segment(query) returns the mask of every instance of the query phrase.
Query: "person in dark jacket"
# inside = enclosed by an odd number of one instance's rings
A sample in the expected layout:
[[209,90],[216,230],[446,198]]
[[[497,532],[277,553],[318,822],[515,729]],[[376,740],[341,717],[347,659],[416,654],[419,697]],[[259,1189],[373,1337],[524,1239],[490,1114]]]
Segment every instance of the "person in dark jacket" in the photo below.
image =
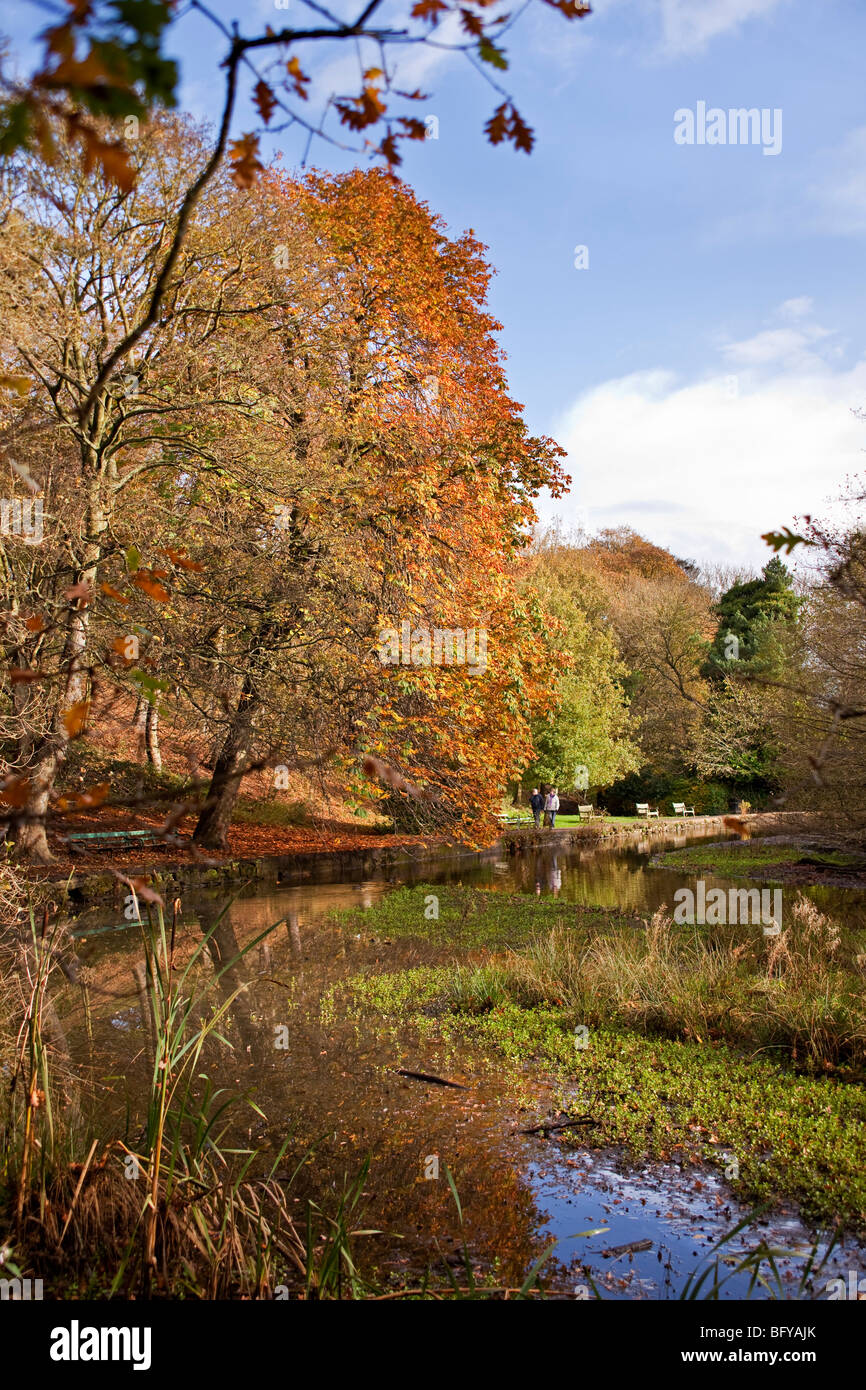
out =
[[544,799],[540,793],[538,788],[534,788],[531,796],[530,803],[536,828],[540,828],[541,824],[541,815],[544,804]]

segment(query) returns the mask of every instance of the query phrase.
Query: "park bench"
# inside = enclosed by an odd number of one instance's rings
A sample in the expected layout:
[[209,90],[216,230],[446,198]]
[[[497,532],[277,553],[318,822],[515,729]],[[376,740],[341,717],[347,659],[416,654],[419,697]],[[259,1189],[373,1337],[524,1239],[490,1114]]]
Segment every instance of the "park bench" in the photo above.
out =
[[154,828],[143,830],[129,830],[68,833],[64,838],[73,852],[81,852],[88,849],[119,849],[123,850],[138,847],[164,846],[166,842]]
[[673,805],[674,815],[682,815],[684,818],[689,815],[694,817],[695,813],[694,807],[686,807],[685,803],[679,802],[681,803],[674,802]]
[[594,818],[596,814],[595,808],[591,805],[584,805],[578,804],[578,813],[581,820],[586,819],[590,820]]
[[659,809],[650,809],[649,803],[636,803],[637,815],[648,819],[654,817],[659,818]]
[[534,819],[531,813],[515,813],[510,815],[506,814],[498,814],[497,819],[501,825],[510,827],[534,824]]

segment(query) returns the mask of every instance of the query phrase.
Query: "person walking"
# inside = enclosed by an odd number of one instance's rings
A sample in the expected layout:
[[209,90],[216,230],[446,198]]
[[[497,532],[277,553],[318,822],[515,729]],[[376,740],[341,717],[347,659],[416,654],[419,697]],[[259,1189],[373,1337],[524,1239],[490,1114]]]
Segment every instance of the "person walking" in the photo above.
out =
[[551,792],[550,799],[550,827],[555,829],[555,820],[560,804],[558,794],[558,789],[554,787]]
[[535,827],[540,829],[541,823],[541,814],[544,807],[544,799],[541,795],[537,787],[533,789],[530,801],[530,805],[533,815]]
[[553,803],[553,789],[549,788],[544,800],[544,824],[546,828],[552,826]]

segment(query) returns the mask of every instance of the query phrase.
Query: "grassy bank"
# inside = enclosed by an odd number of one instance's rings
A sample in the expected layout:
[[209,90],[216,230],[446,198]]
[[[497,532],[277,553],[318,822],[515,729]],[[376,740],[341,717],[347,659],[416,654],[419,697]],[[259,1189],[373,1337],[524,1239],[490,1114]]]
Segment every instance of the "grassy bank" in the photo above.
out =
[[[523,1094],[530,1077],[547,1074],[558,1081],[562,1106],[593,1121],[578,1132],[592,1143],[626,1145],[635,1155],[708,1163],[723,1169],[744,1202],[789,1197],[815,1222],[839,1220],[857,1231],[866,1230],[866,1096],[858,1082],[866,1067],[866,1012],[863,934],[846,931],[800,899],[780,937],[766,938],[755,928],[679,928],[660,916],[637,931],[613,914],[585,914],[576,908],[497,896],[461,892],[454,901],[441,893],[438,930],[467,945],[455,926],[460,919],[472,923],[470,940],[487,944],[481,959],[386,975],[358,976],[326,1000],[325,1010],[346,1008],[391,1027],[395,1019],[447,1044],[470,1044]],[[388,901],[388,931],[402,929],[423,936],[417,908],[423,889]],[[526,933],[522,945],[498,948],[524,931],[530,910],[542,934]]]
[[803,871],[796,874],[797,880],[821,882],[831,875],[845,878],[866,871],[866,858],[861,854],[830,849],[814,848],[795,843],[732,841],[689,846],[654,856],[650,865],[695,874],[710,873],[729,878],[752,878],[767,882],[783,883],[792,880],[791,870]]

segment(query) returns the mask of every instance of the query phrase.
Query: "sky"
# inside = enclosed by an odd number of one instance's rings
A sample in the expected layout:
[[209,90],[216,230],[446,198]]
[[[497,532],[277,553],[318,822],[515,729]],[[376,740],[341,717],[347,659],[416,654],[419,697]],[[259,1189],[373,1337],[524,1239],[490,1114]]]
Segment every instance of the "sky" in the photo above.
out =
[[[399,84],[431,93],[416,114],[436,117],[437,137],[406,146],[402,175],[455,233],[470,227],[486,246],[496,273],[490,292],[512,388],[532,432],[552,435],[566,450],[571,493],[538,503],[542,521],[590,530],[627,525],[683,558],[759,568],[771,554],[759,536],[804,514],[827,515],[833,500],[866,465],[866,358],[864,243],[866,239],[866,112],[862,71],[866,37],[866,5],[850,0],[594,0],[591,17],[571,24],[539,0],[532,1],[504,40],[511,67],[496,74],[537,136],[532,155],[487,144],[482,126],[501,99],[461,54],[414,50],[399,58]],[[180,106],[203,118],[219,114],[223,39],[201,15],[190,12],[177,23],[171,44],[181,66]],[[212,0],[212,11],[248,34],[310,19],[300,0]],[[357,90],[357,55],[332,43],[301,51],[302,66],[313,74],[311,109],[329,92]],[[44,20],[32,5],[21,0],[0,21],[17,50]],[[369,159],[315,142],[308,162],[339,170]],[[765,114],[752,142],[739,141],[729,112],[743,107]],[[272,142],[290,169],[299,166],[307,137],[294,130]],[[235,133],[255,125],[246,97],[240,104]],[[355,15],[349,0],[334,0],[335,14]],[[388,15],[406,14],[401,0],[388,0]]]

